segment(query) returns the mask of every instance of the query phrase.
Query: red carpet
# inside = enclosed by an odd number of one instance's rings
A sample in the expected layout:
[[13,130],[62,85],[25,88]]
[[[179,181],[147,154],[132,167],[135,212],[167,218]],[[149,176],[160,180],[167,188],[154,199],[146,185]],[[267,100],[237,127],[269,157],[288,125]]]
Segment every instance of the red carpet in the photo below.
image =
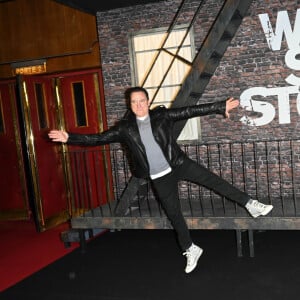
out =
[[72,244],[71,248],[66,249],[60,238],[60,233],[68,229],[68,224],[63,224],[41,233],[36,232],[34,223],[31,221],[11,221],[9,222],[0,222],[0,292],[13,285],[72,251],[79,245],[75,244]]

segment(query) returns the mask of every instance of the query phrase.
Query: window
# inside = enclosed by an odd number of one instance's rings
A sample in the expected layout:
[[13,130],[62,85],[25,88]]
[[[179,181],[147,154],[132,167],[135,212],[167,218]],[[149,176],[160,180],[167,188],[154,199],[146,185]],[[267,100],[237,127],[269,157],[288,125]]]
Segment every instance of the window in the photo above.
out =
[[45,100],[44,93],[43,84],[39,83],[35,83],[35,89],[37,105],[38,115],[40,129],[43,129],[48,128],[47,116],[45,106]]
[[[178,53],[177,53],[179,45],[181,44],[186,34],[186,27],[174,29],[167,38],[166,30],[158,30],[136,34],[131,39],[133,74],[133,81],[135,85],[143,85],[147,90],[152,101],[151,109],[159,105],[163,105],[169,108],[174,100],[186,76],[190,70],[194,53],[194,49],[190,32],[186,37],[182,46]],[[200,133],[200,126],[199,118],[194,118],[189,120],[179,136],[178,140],[198,140]],[[159,53],[159,50],[164,42],[164,50]],[[173,58],[177,54],[177,58]]]
[[73,82],[72,84],[73,90],[74,102],[75,106],[76,120],[77,126],[80,127],[87,126],[86,110],[85,101],[84,90],[83,83],[81,82]]

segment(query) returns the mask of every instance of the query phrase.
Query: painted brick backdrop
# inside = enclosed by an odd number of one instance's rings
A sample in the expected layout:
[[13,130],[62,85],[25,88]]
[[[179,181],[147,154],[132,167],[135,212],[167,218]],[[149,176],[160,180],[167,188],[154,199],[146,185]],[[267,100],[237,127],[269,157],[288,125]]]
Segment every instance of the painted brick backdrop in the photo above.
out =
[[[218,101],[231,96],[239,98],[242,92],[252,87],[263,87],[270,88],[287,86],[286,77],[295,71],[288,68],[285,63],[285,56],[288,49],[284,38],[280,51],[270,51],[258,15],[264,13],[268,13],[274,30],[278,11],[287,10],[293,28],[297,10],[300,6],[300,1],[274,1],[254,1],[216,71],[199,102]],[[132,84],[128,43],[129,34],[143,30],[169,26],[181,2],[176,0],[174,1],[163,1],[156,4],[142,5],[97,13],[98,29],[103,70],[107,112],[109,125],[113,124],[118,118],[122,117],[125,111],[123,91]],[[212,116],[201,118],[203,141],[238,140],[254,140],[280,138],[298,138],[299,114],[296,107],[296,95],[290,95],[291,124],[279,124],[278,115],[278,96],[273,96],[265,99],[275,107],[276,113],[274,120],[265,126],[251,126],[241,123],[240,119],[245,115],[250,115],[241,108],[232,115],[231,121],[225,120],[219,116]],[[195,45],[197,52],[223,1],[207,0],[194,26]],[[190,1],[189,5],[180,19],[181,24],[187,23],[196,7],[199,1]]]
[[[276,51],[270,49],[259,18],[260,14],[268,14],[270,21],[270,26],[274,32],[279,11],[287,11],[292,31],[296,31],[296,26],[300,27],[300,12],[298,24],[296,20],[297,10],[300,6],[300,1],[271,0],[267,1],[258,0],[252,2],[248,12],[210,81],[205,91],[198,102],[203,103],[222,100],[231,96],[238,98],[250,89],[256,87],[279,90],[291,85],[285,79],[291,74],[300,77],[300,68],[295,70],[288,67],[285,58],[289,48],[284,33],[281,45],[281,49]],[[144,30],[169,26],[181,2],[177,0],[171,1],[162,1],[157,4],[141,5],[97,13],[97,22],[103,71],[107,114],[109,126],[125,114],[124,90],[132,85],[131,70],[129,54],[129,40],[130,34]],[[215,143],[261,141],[280,139],[299,139],[298,131],[300,120],[297,104],[298,93],[294,93],[287,96],[280,103],[278,95],[267,96],[254,95],[252,99],[263,101],[271,104],[276,115],[272,119],[267,111],[263,113],[271,120],[262,126],[251,126],[246,122],[242,123],[241,118],[256,119],[264,115],[256,111],[246,111],[242,105],[231,116],[229,121],[220,116],[207,116],[201,118],[202,141],[200,143]],[[255,154],[255,167],[248,168],[248,188],[250,193],[268,197],[269,191],[278,196],[286,195],[290,199],[292,194],[299,194],[299,171],[294,167],[299,166],[299,147],[292,150],[287,148],[287,154],[278,154],[278,144],[268,145],[261,155],[259,151]],[[199,49],[223,2],[219,0],[207,0],[202,8],[193,28],[196,52]],[[189,1],[189,5],[182,16],[179,23],[187,24],[200,1]],[[259,191],[254,191],[257,187],[251,185],[255,174],[268,179],[260,184]],[[216,168],[215,173],[226,173],[226,158],[222,165],[222,170]],[[290,114],[290,122],[283,122],[279,115]],[[245,186],[244,182],[238,183],[241,178],[237,175],[234,181],[236,185]],[[266,150],[271,164],[266,170]],[[287,156],[289,162],[282,165]],[[277,170],[270,183],[271,175]],[[240,169],[241,173],[245,165],[241,165]],[[295,60],[299,60],[299,56],[295,56]],[[254,158],[246,158],[251,162]]]

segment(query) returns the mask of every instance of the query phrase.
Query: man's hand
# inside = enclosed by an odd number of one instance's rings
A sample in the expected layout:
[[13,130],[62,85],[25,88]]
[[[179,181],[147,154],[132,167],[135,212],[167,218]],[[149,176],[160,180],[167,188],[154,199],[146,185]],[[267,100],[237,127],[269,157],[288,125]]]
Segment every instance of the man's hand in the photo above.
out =
[[232,97],[230,98],[226,101],[226,106],[225,115],[228,119],[230,116],[229,112],[233,109],[239,106],[240,101]]
[[60,130],[51,130],[48,134],[49,138],[54,142],[61,142],[66,143],[68,139],[69,136],[67,132]]

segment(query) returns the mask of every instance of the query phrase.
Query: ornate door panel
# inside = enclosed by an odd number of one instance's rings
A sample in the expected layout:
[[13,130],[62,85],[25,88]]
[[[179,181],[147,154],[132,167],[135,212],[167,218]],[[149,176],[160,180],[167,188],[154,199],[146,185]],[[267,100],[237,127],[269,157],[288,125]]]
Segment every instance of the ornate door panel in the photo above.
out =
[[0,219],[12,220],[17,219],[28,219],[30,215],[30,212],[27,193],[26,181],[20,134],[20,130],[16,102],[16,95],[15,91],[16,87],[15,79],[11,81],[4,81],[0,82],[0,146],[1,144],[0,158]]
[[[100,72],[96,70],[92,71],[82,72],[66,76],[60,76],[57,80],[59,99],[61,105],[63,124],[62,126],[66,131],[76,133],[97,133],[106,129],[104,100],[101,86],[102,80]],[[112,190],[112,182],[109,147],[105,146],[88,148],[84,147],[68,146],[69,160],[69,172],[72,176],[72,201],[73,214],[80,214],[82,210],[91,209],[103,204],[112,199],[113,195]]]
[[61,156],[60,145],[54,146],[47,136],[49,130],[58,126],[57,109],[55,94],[54,81],[51,77],[43,76],[24,76],[19,78],[18,83],[19,88],[21,113],[24,126],[26,148],[28,155],[28,166],[29,192],[33,201],[33,209],[37,225],[39,230],[43,230],[65,221],[70,217],[69,209],[70,210],[68,190],[66,185],[63,161]]

